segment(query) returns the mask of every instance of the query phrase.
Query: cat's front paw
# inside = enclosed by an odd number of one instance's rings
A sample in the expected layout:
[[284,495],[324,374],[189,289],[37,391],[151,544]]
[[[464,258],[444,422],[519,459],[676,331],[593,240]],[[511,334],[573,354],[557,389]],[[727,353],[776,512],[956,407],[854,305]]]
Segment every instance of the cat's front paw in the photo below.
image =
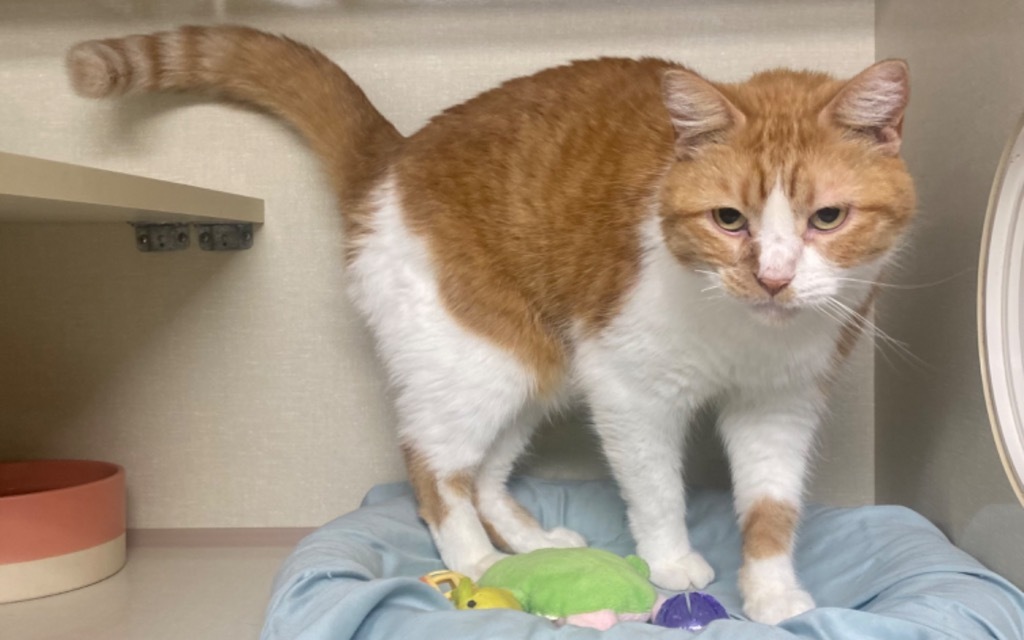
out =
[[651,582],[660,587],[668,590],[677,591],[703,588],[713,581],[715,574],[712,568],[698,552],[692,551],[687,554],[674,560],[650,563],[651,573]]
[[745,613],[752,621],[773,625],[806,612],[816,607],[812,597],[804,590],[797,588],[780,588],[776,585],[752,588],[746,595],[743,609]]

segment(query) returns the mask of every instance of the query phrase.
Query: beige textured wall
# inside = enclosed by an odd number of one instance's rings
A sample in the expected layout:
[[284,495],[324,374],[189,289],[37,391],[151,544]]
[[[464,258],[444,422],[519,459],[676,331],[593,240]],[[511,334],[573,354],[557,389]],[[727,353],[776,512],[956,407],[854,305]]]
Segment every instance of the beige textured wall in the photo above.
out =
[[905,154],[919,186],[921,213],[913,250],[908,254],[900,278],[904,283],[917,284],[950,279],[942,284],[886,296],[878,312],[884,330],[909,342],[910,350],[925,362],[918,366],[886,366],[880,357],[876,373],[878,501],[907,504],[933,520],[959,545],[1020,584],[1024,584],[1024,514],[1003,471],[990,430],[981,383],[977,345],[976,301],[979,246],[988,197],[1000,156],[1024,108],[1024,2],[1004,0],[970,3],[954,0],[895,0],[878,2],[876,39],[878,57],[906,57],[911,65],[912,97],[906,128]]
[[[63,49],[78,39],[225,19],[279,31],[319,47],[344,66],[403,132],[411,132],[437,111],[509,77],[578,57],[601,55],[657,55],[681,59],[717,79],[738,79],[759,68],[785,65],[852,74],[873,60],[873,4],[866,0],[579,5],[545,9],[533,2],[478,8],[297,11],[237,2],[61,2],[0,4],[0,149],[125,171],[266,198],[266,221],[251,252],[220,256],[194,250],[178,254],[137,254],[130,227],[117,225],[1,225],[0,239],[0,458],[57,456],[105,458],[129,468],[131,527],[312,526],[353,507],[371,484],[403,478],[392,432],[392,416],[369,338],[345,298],[339,224],[314,159],[288,130],[259,114],[180,97],[148,97],[117,106],[80,101],[66,89],[61,66]],[[814,497],[841,504],[873,500],[872,350],[861,349],[841,389],[823,443]],[[533,469],[550,474],[589,475],[601,472],[599,458],[579,445],[592,440],[579,428],[540,441]],[[696,482],[721,485],[727,477],[717,449],[705,434],[694,453],[691,476]]]

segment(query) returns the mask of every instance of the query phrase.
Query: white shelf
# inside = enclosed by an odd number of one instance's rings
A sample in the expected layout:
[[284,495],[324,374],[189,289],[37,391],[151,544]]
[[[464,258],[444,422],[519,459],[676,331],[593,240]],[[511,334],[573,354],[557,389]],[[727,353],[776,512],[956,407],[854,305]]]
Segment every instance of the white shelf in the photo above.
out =
[[0,222],[230,222],[263,223],[265,202],[261,199],[72,164],[0,152]]
[[278,540],[260,546],[231,544],[207,544],[187,539],[129,544],[127,564],[119,573],[99,583],[71,592],[28,601],[0,605],[0,637],[22,640],[211,640],[258,638],[273,578],[294,544]]

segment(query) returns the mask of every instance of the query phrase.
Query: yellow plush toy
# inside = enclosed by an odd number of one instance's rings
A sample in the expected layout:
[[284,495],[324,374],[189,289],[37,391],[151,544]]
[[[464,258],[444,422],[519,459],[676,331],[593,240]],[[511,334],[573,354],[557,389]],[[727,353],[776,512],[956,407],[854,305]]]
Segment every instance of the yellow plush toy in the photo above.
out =
[[522,611],[522,607],[509,590],[495,587],[479,587],[467,576],[452,571],[440,570],[423,576],[421,580],[442,592],[453,604],[459,610],[480,609],[510,609]]

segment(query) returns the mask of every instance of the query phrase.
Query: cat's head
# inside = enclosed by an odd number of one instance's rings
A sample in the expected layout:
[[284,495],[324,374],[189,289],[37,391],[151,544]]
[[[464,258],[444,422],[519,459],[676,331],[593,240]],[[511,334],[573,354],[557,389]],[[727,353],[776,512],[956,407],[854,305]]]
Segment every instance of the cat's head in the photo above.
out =
[[911,179],[899,155],[903,117],[909,94],[907,65],[900,60],[887,60],[873,65],[849,81],[838,81],[824,74],[778,70],[758,74],[742,84],[716,85],[687,70],[677,69],[665,72],[662,92],[676,135],[676,159],[665,180],[660,206],[662,232],[669,250],[685,265],[708,276],[712,288],[748,303],[756,316],[781,321],[804,310],[825,307],[846,292],[867,290],[899,243],[914,213],[915,197]]

